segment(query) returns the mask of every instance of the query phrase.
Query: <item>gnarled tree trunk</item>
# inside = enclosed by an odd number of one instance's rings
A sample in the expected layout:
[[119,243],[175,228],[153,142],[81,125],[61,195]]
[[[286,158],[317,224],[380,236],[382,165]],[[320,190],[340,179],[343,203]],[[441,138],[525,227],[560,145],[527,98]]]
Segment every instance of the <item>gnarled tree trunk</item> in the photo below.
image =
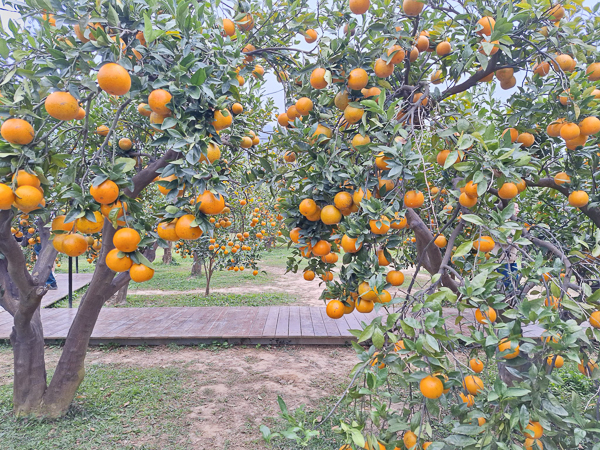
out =
[[192,251],[193,262],[191,270],[191,276],[201,276],[202,274],[202,262],[197,251]]
[[172,244],[169,240],[168,245],[168,247],[163,249],[163,253],[162,262],[163,264],[167,265],[172,263]]

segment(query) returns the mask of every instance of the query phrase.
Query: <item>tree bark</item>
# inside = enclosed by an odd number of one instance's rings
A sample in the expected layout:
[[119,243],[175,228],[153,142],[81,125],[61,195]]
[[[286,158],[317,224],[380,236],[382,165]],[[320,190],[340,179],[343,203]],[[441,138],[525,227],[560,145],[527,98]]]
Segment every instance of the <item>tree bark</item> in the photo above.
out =
[[162,259],[162,263],[166,265],[168,265],[172,263],[172,244],[169,240],[168,245],[168,247],[163,249],[164,250]]
[[200,259],[197,251],[193,251],[192,254],[193,260],[193,264],[191,270],[191,276],[201,276],[202,274],[202,262]]

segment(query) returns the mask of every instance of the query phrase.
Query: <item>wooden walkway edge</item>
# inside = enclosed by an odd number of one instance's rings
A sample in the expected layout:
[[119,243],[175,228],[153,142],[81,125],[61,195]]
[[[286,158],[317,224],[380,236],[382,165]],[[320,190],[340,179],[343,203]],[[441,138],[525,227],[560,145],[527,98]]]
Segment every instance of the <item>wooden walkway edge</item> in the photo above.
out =
[[[46,308],[54,304],[68,296],[68,274],[64,273],[55,273],[58,289],[54,290],[49,290],[42,299],[41,304],[41,308]],[[92,278],[93,273],[73,273],[73,293],[89,284]],[[3,314],[10,315],[0,306],[0,318],[3,317]]]
[[[226,341],[232,344],[302,344],[339,345],[347,343],[355,339],[348,329],[361,329],[361,322],[370,323],[376,313],[363,314],[356,312],[336,320],[330,319],[326,314],[324,307],[284,306],[264,307],[165,307],[143,308],[102,308],[90,341],[91,345],[113,343],[125,345],[159,345],[174,343],[185,345]],[[56,308],[40,310],[46,343],[51,343],[65,339],[78,309]],[[13,322],[0,320],[0,340],[9,338]]]

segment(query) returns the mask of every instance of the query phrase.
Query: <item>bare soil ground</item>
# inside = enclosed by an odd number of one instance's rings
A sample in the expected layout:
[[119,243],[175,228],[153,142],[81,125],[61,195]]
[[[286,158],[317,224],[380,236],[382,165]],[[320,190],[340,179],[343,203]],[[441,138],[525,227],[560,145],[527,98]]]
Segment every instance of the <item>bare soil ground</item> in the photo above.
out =
[[[192,380],[193,394],[188,403],[190,409],[185,428],[188,436],[182,436],[182,442],[191,442],[191,449],[197,450],[220,449],[256,450],[268,448],[262,439],[259,428],[267,419],[278,415],[277,395],[281,395],[291,410],[305,403],[309,411],[316,406],[319,400],[332,395],[339,395],[350,380],[348,374],[357,361],[354,351],[347,347],[288,346],[282,347],[207,349],[181,347],[176,350],[164,347],[141,350],[133,348],[121,348],[108,351],[90,348],[85,365],[112,364],[124,367],[155,368],[175,367],[184,370]],[[0,385],[12,383],[12,352],[0,352]],[[53,370],[60,355],[60,349],[52,348],[47,350],[48,369]],[[130,437],[130,443],[135,447],[146,444],[144,436]]]
[[[264,270],[273,275],[275,279],[271,283],[267,284],[255,285],[251,283],[244,283],[237,286],[232,286],[225,288],[211,289],[212,293],[250,294],[254,293],[273,292],[273,293],[284,292],[296,297],[297,302],[292,305],[301,306],[324,306],[324,302],[319,298],[324,288],[324,283],[320,283],[317,278],[311,282],[304,280],[302,273],[286,273],[284,267],[267,266],[263,266]],[[165,290],[150,290],[138,289],[128,291],[132,295],[177,295],[183,291]],[[428,282],[430,278],[426,273],[418,276],[415,288],[423,285]],[[204,294],[204,289],[197,289],[184,291],[188,294]],[[413,276],[414,270],[409,269],[402,271],[407,279]]]

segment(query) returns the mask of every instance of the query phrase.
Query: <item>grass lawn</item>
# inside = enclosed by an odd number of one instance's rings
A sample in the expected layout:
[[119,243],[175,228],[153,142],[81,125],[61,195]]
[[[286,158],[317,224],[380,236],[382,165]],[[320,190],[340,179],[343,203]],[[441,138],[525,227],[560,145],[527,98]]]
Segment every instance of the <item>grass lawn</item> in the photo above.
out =
[[190,409],[193,380],[188,377],[185,370],[173,367],[159,368],[143,368],[129,367],[112,364],[97,364],[86,367],[86,376],[79,390],[75,401],[66,418],[54,421],[41,421],[15,418],[12,414],[12,384],[0,386],[0,440],[2,450],[87,449],[191,449],[188,434],[185,430],[189,423],[187,416]]
[[262,306],[283,305],[295,302],[295,298],[285,293],[238,294],[217,293],[211,294],[208,298],[201,294],[182,294],[178,295],[128,295],[126,304],[118,307],[177,307],[226,306],[230,307],[245,306]]
[[[204,276],[191,277],[192,258],[182,258],[179,254],[173,253],[174,264],[168,265],[162,264],[163,249],[158,248],[154,264],[155,270],[154,278],[144,283],[131,282],[130,290],[140,289],[159,290],[177,290],[186,291],[192,289],[201,289],[206,287],[206,281]],[[274,278],[272,274],[260,272],[257,276],[252,276],[252,269],[239,272],[223,271],[215,272],[211,281],[211,288],[225,288],[245,283],[260,284],[266,284],[272,282]],[[288,251],[286,247],[279,247],[263,254],[263,261],[259,262],[259,266],[272,266],[285,268],[287,259]],[[95,265],[87,262],[84,258],[79,258],[79,273],[89,273],[93,272]],[[61,267],[55,267],[56,273],[68,273],[68,258],[62,257]],[[72,268],[75,272],[75,262]]]

